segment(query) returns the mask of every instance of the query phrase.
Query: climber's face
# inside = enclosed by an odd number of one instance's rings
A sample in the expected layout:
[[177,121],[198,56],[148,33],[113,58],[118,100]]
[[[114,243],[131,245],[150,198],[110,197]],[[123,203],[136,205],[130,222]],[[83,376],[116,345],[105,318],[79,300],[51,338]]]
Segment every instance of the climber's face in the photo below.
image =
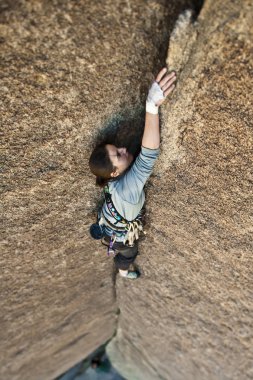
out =
[[111,173],[111,177],[116,177],[122,174],[131,164],[133,160],[133,155],[127,151],[128,150],[124,147],[119,148],[114,145],[108,144],[107,143],[106,147],[109,156],[112,163],[112,164],[116,169],[115,171]]

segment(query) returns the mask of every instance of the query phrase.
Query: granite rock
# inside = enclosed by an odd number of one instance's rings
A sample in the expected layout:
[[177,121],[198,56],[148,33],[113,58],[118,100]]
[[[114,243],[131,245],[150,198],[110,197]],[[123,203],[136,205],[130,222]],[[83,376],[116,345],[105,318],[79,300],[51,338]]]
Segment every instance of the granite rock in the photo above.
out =
[[169,7],[165,0],[132,0],[128,1],[106,0],[101,3],[92,1],[46,0],[3,0],[0,4],[1,85],[0,83],[2,204],[3,218],[1,233],[1,328],[0,339],[1,351],[0,378],[7,380],[40,380],[52,379],[85,357],[113,336],[117,325],[117,308],[112,263],[107,257],[99,242],[92,241],[88,234],[89,225],[95,220],[96,208],[100,198],[100,191],[95,188],[94,179],[88,169],[88,158],[97,140],[106,133],[115,135],[123,119],[127,123],[119,135],[137,141],[142,131],[142,124],[135,130],[130,121],[130,116],[138,124],[142,114],[145,97],[151,77],[164,63],[167,50],[168,37],[178,16],[183,10],[192,5],[193,1],[173,1]]
[[204,380],[248,380],[253,378],[253,301],[252,297],[253,279],[252,177],[253,157],[252,141],[253,137],[253,80],[252,42],[253,38],[253,10],[251,1],[206,0],[197,20],[190,22],[189,14],[182,14],[171,37],[167,62],[178,71],[178,81],[176,90],[171,98],[162,108],[162,135],[161,154],[152,177],[147,187],[147,236],[141,245],[138,263],[142,276],[134,282],[122,280],[117,282],[117,299],[120,311],[117,334],[108,347],[108,352],[114,364],[127,379],[136,380]]

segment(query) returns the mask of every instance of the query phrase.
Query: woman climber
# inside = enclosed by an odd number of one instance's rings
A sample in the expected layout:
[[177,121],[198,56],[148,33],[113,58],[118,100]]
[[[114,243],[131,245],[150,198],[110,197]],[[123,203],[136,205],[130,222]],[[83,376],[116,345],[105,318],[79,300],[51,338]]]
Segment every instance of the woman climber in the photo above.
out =
[[[139,272],[135,270],[130,271],[129,268],[134,261],[138,253],[138,243],[139,233],[142,229],[142,224],[141,219],[143,206],[145,201],[144,186],[152,171],[156,159],[159,153],[160,138],[159,119],[158,108],[173,90],[175,86],[176,76],[175,72],[167,73],[167,69],[163,68],[157,76],[149,91],[146,103],[146,111],[144,133],[143,132],[141,151],[135,160],[125,147],[119,147],[109,144],[101,144],[94,149],[91,155],[89,162],[90,170],[96,177],[96,184],[104,188],[105,201],[98,217],[98,225],[91,225],[91,233],[95,238],[99,238],[103,237],[102,242],[108,246],[108,255],[113,255],[115,264],[118,269],[121,276],[131,279],[135,279],[139,276]],[[97,234],[97,227],[101,232]]]

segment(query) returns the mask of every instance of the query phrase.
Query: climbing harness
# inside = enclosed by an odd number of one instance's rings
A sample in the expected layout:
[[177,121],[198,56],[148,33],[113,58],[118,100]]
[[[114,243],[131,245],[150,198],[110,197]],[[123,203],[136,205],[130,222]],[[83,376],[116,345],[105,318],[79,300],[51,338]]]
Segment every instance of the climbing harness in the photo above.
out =
[[[108,184],[104,188],[104,192],[105,200],[107,207],[110,213],[115,220],[115,223],[113,224],[106,218],[103,211],[100,219],[99,224],[103,225],[103,218],[109,226],[113,229],[117,231],[126,231],[124,240],[124,244],[130,246],[130,247],[134,245],[134,241],[139,239],[140,232],[144,233],[143,228],[142,220],[141,219],[143,215],[143,209],[133,221],[127,221],[123,216],[119,214],[115,207],[113,203],[111,193],[110,195]],[[117,226],[117,222],[125,225],[125,227],[121,227]]]

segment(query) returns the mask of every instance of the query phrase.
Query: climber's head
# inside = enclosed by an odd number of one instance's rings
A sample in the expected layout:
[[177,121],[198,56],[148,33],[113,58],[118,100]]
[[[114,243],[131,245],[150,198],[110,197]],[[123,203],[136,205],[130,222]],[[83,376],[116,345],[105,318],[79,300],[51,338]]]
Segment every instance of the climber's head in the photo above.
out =
[[117,147],[114,145],[108,144],[105,146],[109,157],[114,169],[111,173],[111,177],[116,177],[124,173],[128,168],[131,164],[133,160],[133,155],[127,151],[128,150],[124,147]]
[[99,144],[93,151],[90,157],[89,164],[91,172],[97,177],[96,182],[99,186],[103,187],[109,180],[117,177],[125,172],[131,164],[133,160],[133,156],[128,152],[126,148],[121,147],[119,148],[114,145],[110,144]]

